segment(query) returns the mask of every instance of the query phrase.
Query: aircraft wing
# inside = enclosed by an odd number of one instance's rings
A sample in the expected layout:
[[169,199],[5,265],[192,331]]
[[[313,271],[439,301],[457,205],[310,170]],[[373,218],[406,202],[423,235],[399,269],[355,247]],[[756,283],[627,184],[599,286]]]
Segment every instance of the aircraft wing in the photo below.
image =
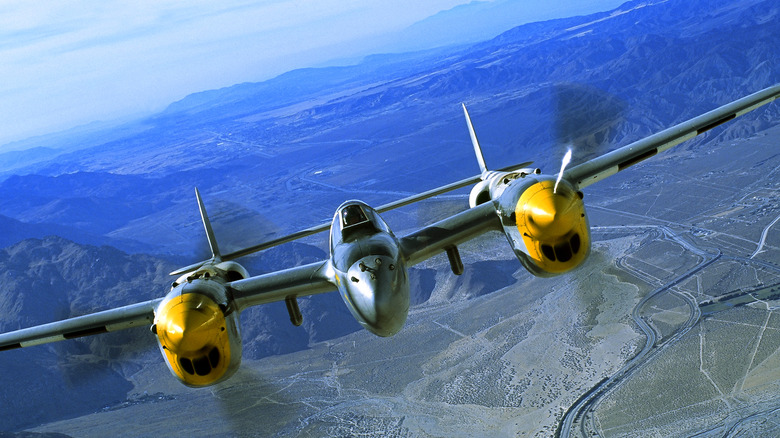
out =
[[580,189],[601,180],[694,137],[770,102],[780,97],[780,85],[775,85],[740,99],[645,138],[569,169],[564,172],[563,177]]
[[491,230],[502,231],[502,226],[493,202],[487,202],[459,213],[416,231],[400,239],[401,248],[411,266],[463,242],[474,238]]
[[139,326],[152,325],[155,315],[155,310],[162,298],[149,301],[55,322],[6,333],[0,334],[0,351],[43,344],[53,342],[126,329]]
[[331,267],[328,260],[325,260],[284,270],[256,276],[230,283],[229,287],[238,308],[242,310],[248,307],[278,301],[282,301],[289,296],[304,296],[337,290],[337,286],[331,281],[332,275],[329,275]]

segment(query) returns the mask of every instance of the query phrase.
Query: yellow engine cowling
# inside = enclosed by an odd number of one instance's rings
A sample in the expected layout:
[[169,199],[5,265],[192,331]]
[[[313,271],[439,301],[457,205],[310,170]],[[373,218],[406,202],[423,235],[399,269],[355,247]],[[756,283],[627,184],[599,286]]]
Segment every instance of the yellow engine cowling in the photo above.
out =
[[517,192],[510,190],[502,195],[501,210],[505,233],[516,255],[529,271],[538,276],[547,277],[561,274],[572,270],[581,265],[589,255],[591,242],[588,222],[581,196],[567,181],[561,181],[556,191],[554,178],[546,177],[538,177],[517,188]]
[[159,306],[155,316],[154,328],[161,350],[171,372],[186,385],[196,387],[212,385],[231,376],[239,368],[242,354],[237,311],[231,311],[224,298],[224,285],[216,280],[197,279],[189,283],[185,283],[173,289]]

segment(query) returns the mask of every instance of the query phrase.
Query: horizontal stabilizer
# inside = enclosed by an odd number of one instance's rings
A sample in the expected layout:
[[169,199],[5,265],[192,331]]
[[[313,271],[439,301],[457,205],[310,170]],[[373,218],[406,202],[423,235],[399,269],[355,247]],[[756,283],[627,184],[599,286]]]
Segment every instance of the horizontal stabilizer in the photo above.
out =
[[[328,222],[249,247],[227,254],[219,256],[221,261],[229,261],[286,243],[329,230],[330,226],[330,222]],[[376,208],[377,212],[381,213],[449,192],[464,187],[475,184],[481,180],[481,175],[476,175],[468,178],[398,200],[388,203]],[[208,261],[201,261],[179,269],[170,273],[170,275],[175,276],[194,271]],[[205,216],[204,225],[207,224],[207,234],[209,234],[211,227],[205,214],[205,209],[203,209],[201,214]],[[519,166],[527,165],[531,163],[525,163]]]

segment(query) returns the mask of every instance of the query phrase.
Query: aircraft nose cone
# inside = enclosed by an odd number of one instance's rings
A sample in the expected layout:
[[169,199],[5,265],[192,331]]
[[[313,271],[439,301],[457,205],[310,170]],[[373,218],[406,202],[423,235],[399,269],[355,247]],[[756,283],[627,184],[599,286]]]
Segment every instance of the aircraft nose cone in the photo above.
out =
[[182,295],[181,301],[169,308],[165,314],[160,316],[157,326],[157,330],[164,344],[169,350],[179,352],[179,354],[199,351],[209,344],[212,336],[215,331],[213,325],[219,324],[212,306],[204,305],[194,294]]
[[384,256],[369,256],[358,261],[349,269],[350,287],[350,294],[355,307],[359,314],[359,322],[375,334],[382,336],[390,336],[396,333],[404,324],[409,309],[409,288],[405,268],[392,258]]
[[575,215],[576,211],[575,205],[571,197],[560,193],[556,194],[549,189],[539,193],[531,199],[528,206],[529,220],[531,227],[540,233],[550,237],[563,235],[570,231],[575,225],[576,219]]

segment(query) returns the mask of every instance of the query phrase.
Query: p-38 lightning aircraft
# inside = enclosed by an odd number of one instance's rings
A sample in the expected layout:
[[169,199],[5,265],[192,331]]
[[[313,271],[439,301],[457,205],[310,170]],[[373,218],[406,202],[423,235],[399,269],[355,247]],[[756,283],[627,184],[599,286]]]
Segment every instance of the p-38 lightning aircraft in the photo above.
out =
[[[780,85],[775,85],[569,169],[563,164],[558,175],[545,175],[525,164],[507,170],[491,171],[487,168],[469,115],[463,106],[472,142],[482,173],[476,176],[375,209],[360,201],[347,201],[337,209],[331,223],[312,228],[269,242],[226,255],[221,254],[200,195],[196,190],[199,207],[212,255],[211,259],[173,272],[179,276],[165,297],[88,315],[0,334],[0,351],[142,326],[151,327],[170,371],[186,385],[197,387],[212,385],[231,376],[239,366],[243,354],[238,315],[249,306],[285,300],[293,324],[300,325],[302,320],[296,297],[337,290],[351,313],[364,328],[380,336],[392,336],[402,328],[407,317],[410,300],[408,267],[443,252],[447,253],[453,272],[458,275],[464,271],[456,245],[492,230],[503,231],[522,265],[537,276],[551,276],[569,272],[583,263],[590,251],[591,240],[581,189],[774,100],[780,96]],[[251,277],[242,266],[233,260],[244,255],[330,228],[330,256],[327,260]],[[475,183],[469,198],[470,208],[405,236],[396,236],[380,215],[384,211]]]

